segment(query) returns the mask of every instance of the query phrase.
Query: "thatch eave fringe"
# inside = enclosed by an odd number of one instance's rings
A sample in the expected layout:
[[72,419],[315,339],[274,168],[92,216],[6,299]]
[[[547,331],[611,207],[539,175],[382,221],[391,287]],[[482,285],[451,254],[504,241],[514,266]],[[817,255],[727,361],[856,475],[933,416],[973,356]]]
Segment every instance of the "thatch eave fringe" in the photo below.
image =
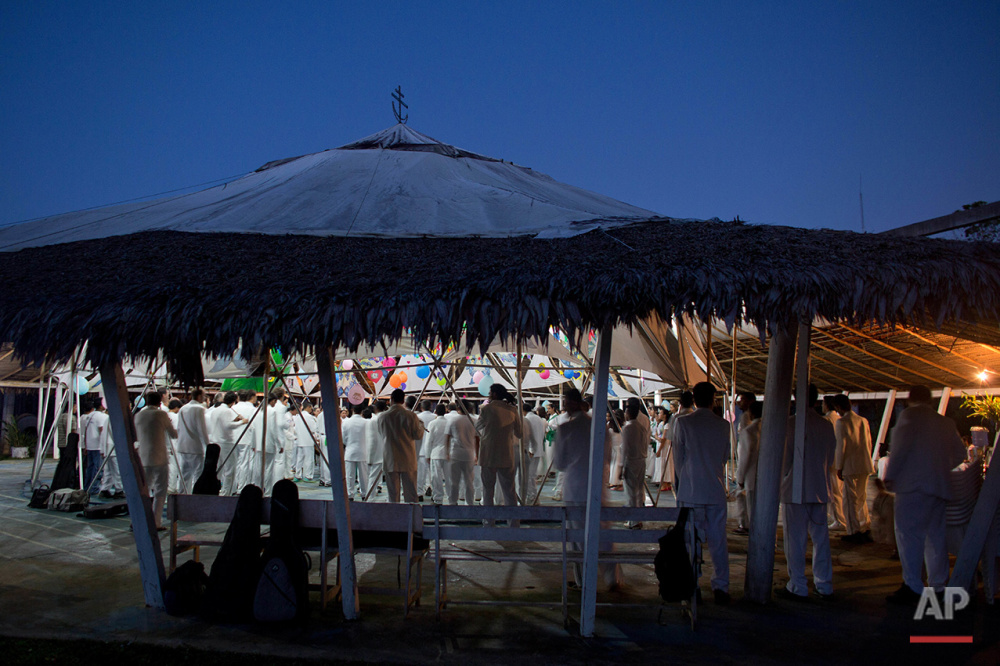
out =
[[[319,345],[370,346],[400,337],[407,328],[415,338],[482,348],[497,336],[509,340],[544,339],[552,325],[579,342],[590,328],[633,323],[655,311],[666,320],[678,313],[725,319],[727,327],[746,322],[763,329],[806,316],[861,323],[1000,321],[1000,245],[727,223],[672,224],[652,223],[616,228],[614,237],[599,231],[565,239],[501,238],[419,239],[331,238],[167,232],[154,232],[0,253],[0,275],[5,293],[0,302],[0,339],[13,343],[25,361],[66,361],[85,339],[91,363],[164,352],[170,358],[190,358],[202,351],[222,356],[241,346],[248,353],[266,347],[303,350]],[[67,280],[66,275],[87,275],[87,281]]]

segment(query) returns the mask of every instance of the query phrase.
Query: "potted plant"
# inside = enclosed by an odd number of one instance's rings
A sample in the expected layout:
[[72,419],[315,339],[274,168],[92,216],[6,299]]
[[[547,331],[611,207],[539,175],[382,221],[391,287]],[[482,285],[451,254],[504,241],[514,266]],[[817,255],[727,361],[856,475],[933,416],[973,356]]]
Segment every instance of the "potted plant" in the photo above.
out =
[[12,418],[5,423],[5,437],[10,449],[12,458],[29,458],[32,448],[36,442],[36,438],[32,435],[22,430],[18,425],[16,420]]
[[[962,406],[970,411],[970,416],[974,417],[978,417],[992,430],[995,436],[991,449],[996,447],[997,441],[1000,437],[1000,396],[983,395],[983,396],[966,395],[963,400]],[[984,451],[984,459],[989,460],[989,451]]]

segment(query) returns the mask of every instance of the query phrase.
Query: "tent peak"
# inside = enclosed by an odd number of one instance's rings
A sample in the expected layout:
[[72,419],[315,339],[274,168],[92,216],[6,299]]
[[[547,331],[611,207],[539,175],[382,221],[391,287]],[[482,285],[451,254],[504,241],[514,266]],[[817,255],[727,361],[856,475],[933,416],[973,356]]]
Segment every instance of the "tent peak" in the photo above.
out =
[[338,150],[364,150],[375,149],[426,152],[432,152],[455,158],[466,158],[497,162],[503,161],[497,159],[470,152],[442,142],[419,132],[401,122],[391,127],[338,148]]

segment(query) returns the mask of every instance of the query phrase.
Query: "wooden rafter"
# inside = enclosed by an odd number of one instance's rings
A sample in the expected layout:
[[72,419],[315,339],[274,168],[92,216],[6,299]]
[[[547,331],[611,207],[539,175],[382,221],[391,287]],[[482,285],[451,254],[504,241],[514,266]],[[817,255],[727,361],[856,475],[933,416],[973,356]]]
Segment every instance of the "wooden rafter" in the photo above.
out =
[[[838,343],[855,350],[865,355],[897,368],[907,373],[930,381],[937,385],[941,380],[930,376],[874,354],[857,345],[838,338],[827,331],[816,327],[812,327],[816,330],[832,340]],[[885,372],[869,366],[863,366],[888,376],[893,377]],[[864,365],[857,361],[853,361],[859,365]],[[898,380],[898,376],[893,378]]]
[[924,358],[902,350],[848,325],[841,323],[840,327],[858,336],[871,341],[894,352],[923,363],[950,374],[967,382],[969,378],[946,367]]
[[938,343],[926,337],[919,334],[907,327],[900,327],[900,330],[926,343],[934,346],[944,352],[966,361],[973,365],[977,369],[982,368],[996,375],[995,371],[972,358],[964,355],[951,349],[946,348]]
[[[890,374],[884,371],[851,358],[841,353],[827,347],[820,343],[813,341],[812,346],[844,360],[850,363],[890,378],[895,382],[900,382],[899,377]],[[871,382],[872,379],[854,370],[847,368],[829,360],[824,360],[834,366],[863,378]],[[892,388],[893,384],[882,382],[882,386]],[[837,341],[835,337],[833,341]]]

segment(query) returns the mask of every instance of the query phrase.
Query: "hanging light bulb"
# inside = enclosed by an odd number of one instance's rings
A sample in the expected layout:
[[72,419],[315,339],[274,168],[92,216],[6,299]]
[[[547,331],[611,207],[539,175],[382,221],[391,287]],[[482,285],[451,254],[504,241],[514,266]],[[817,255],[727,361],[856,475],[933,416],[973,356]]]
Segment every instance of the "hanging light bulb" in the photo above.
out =
[[978,380],[981,382],[986,382],[988,378],[988,371],[986,370],[982,370],[984,371],[979,372],[977,376]]

